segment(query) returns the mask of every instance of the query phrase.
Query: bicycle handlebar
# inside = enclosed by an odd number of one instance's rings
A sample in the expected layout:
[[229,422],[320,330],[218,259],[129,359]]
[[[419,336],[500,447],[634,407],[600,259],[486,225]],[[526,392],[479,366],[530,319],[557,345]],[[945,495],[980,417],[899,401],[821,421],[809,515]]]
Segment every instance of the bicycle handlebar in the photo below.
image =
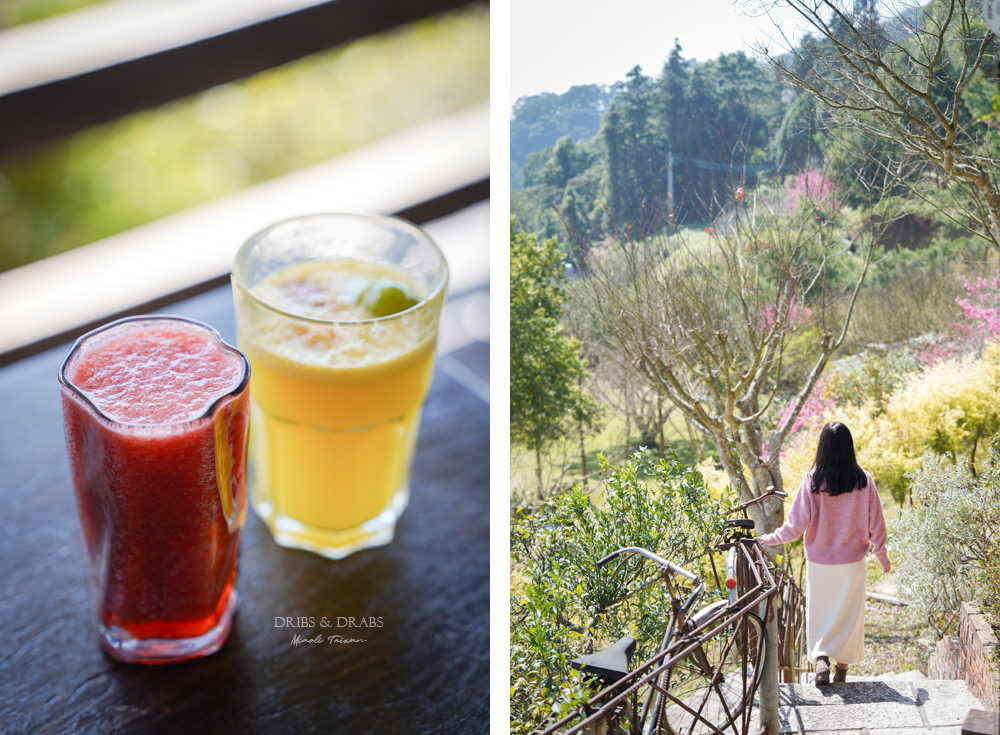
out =
[[[596,566],[599,568],[604,566],[613,559],[624,554],[638,554],[658,564],[664,569],[680,575],[695,583],[695,595],[705,586],[697,575],[641,547],[623,547],[612,552],[596,562]],[[770,497],[787,498],[787,492],[775,490],[773,486],[769,486],[764,494],[738,506],[735,510],[741,510],[758,503]]]
[[777,490],[775,490],[773,486],[768,486],[767,491],[763,494],[746,502],[742,503],[734,508],[728,513],[735,513],[757,504],[769,498],[774,497],[785,499],[788,497],[786,492]]
[[620,555],[628,553],[637,554],[645,557],[653,561],[666,569],[685,577],[693,582],[700,582],[699,578],[694,574],[659,556],[647,550],[640,547],[625,547],[612,552],[596,562],[596,567],[602,567],[610,561]]

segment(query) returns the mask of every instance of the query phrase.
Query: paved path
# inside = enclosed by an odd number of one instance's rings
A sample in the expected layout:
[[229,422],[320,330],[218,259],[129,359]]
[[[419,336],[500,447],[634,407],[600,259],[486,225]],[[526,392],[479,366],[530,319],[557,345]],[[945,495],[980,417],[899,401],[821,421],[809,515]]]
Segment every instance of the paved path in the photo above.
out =
[[882,679],[878,680],[856,680],[841,684],[818,687],[808,684],[781,684],[780,692],[781,733],[793,733],[797,735],[960,735],[962,725],[971,707],[981,707],[964,682],[959,680],[950,681]]

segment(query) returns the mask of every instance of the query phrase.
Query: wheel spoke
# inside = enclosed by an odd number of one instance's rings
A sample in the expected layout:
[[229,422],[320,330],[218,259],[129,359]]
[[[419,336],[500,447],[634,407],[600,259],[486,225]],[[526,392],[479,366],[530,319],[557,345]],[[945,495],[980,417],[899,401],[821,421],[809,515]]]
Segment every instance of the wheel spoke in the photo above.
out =
[[[717,635],[707,640],[674,668],[663,704],[663,730],[674,735],[693,735],[714,734],[746,735],[753,709],[752,703],[760,675],[760,661],[763,654],[763,626],[756,616],[746,611],[735,613],[729,625]],[[695,663],[695,659],[702,661],[700,665]]]

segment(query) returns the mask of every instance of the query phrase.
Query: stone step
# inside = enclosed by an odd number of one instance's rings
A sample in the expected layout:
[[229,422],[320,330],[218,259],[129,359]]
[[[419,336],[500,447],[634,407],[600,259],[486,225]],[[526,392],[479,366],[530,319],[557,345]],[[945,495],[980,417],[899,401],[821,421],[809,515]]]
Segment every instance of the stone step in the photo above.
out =
[[[856,676],[853,674],[849,674],[849,680],[852,682],[867,681],[922,681],[927,680],[927,676],[917,670],[908,670],[903,672],[888,672],[875,676]],[[807,684],[813,684],[814,672],[803,672],[800,676],[800,683]]]
[[873,679],[854,679],[845,683],[817,687],[811,684],[781,684],[779,694],[781,733],[801,735],[960,735],[962,725],[971,708],[983,708],[962,680]]
[[852,681],[882,681],[886,680],[899,681],[926,681],[928,677],[918,670],[909,670],[902,672],[887,672],[878,676],[866,677],[850,677]]
[[894,680],[917,681],[926,681],[928,676],[917,670],[910,670],[898,673],[891,672],[880,678]]

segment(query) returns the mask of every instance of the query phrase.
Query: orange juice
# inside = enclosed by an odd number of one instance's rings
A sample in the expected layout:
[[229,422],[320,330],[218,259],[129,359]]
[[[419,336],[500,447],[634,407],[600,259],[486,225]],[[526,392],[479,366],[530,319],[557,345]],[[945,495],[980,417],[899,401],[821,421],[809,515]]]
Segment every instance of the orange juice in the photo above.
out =
[[345,258],[307,260],[278,268],[247,288],[236,287],[238,343],[251,361],[250,485],[252,505],[279,543],[338,558],[360,548],[387,543],[409,496],[409,467],[416,444],[420,410],[432,376],[437,321],[444,289],[432,293],[395,265]]

